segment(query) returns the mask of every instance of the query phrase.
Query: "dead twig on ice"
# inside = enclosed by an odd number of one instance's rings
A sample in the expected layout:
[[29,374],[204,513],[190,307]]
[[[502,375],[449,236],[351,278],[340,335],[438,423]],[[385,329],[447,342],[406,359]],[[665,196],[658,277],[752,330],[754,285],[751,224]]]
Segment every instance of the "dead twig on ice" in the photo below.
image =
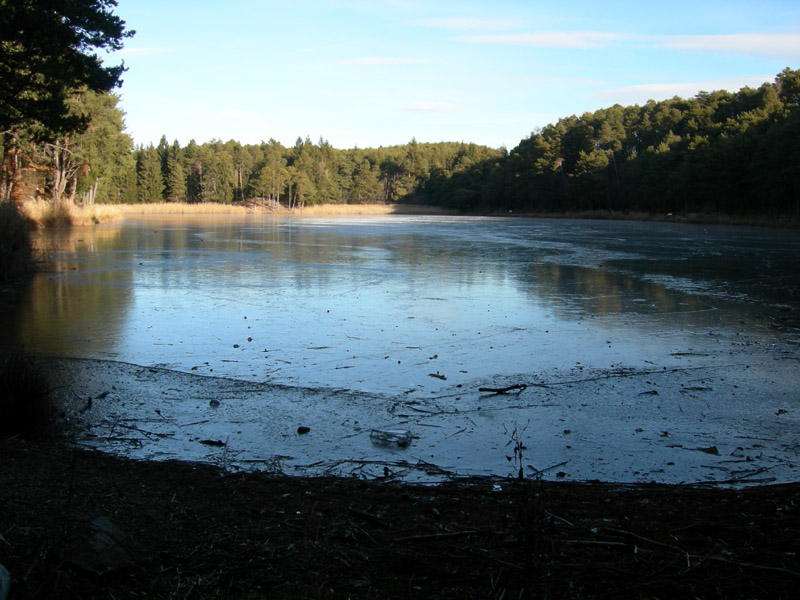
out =
[[518,393],[526,389],[528,384],[516,384],[507,387],[501,388],[496,388],[482,387],[477,390],[480,392],[498,394],[503,394],[507,393],[511,391],[518,391]]
[[393,543],[423,541],[435,541],[440,539],[444,539],[456,537],[461,537],[480,534],[480,532],[476,530],[464,530],[466,531],[446,532],[431,534],[417,535],[397,538],[393,539]]

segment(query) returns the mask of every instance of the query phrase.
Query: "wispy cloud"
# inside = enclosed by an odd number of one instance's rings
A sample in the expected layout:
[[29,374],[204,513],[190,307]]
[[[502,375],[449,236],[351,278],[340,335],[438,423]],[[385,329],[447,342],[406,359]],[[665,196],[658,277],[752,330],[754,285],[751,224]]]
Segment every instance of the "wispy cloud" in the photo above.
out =
[[704,35],[646,35],[598,31],[568,30],[566,31],[551,31],[463,35],[455,39],[465,43],[527,46],[555,48],[592,49],[606,47],[624,42],[638,42],[655,48],[701,52],[780,57],[788,59],[800,59],[800,33],[751,33]]
[[746,86],[757,87],[774,79],[774,75],[751,75],[747,76],[692,82],[650,83],[608,89],[592,93],[590,96],[599,100],[616,102],[624,104],[633,103],[642,104],[651,99],[656,100],[662,100],[677,96],[685,98],[692,97],[701,91],[707,91],[726,90],[730,92],[735,92]]
[[517,28],[524,24],[518,20],[508,19],[486,18],[476,18],[463,17],[459,18],[439,18],[421,19],[413,22],[414,24],[427,27],[457,30],[499,31]]
[[742,33],[740,34],[701,35],[680,35],[655,38],[656,46],[671,49],[770,56],[787,57],[800,57],[800,33]]
[[510,45],[521,45],[541,47],[560,48],[590,49],[608,46],[622,40],[638,37],[625,34],[595,31],[548,31],[543,32],[467,35],[458,37],[457,41],[468,43]]
[[421,58],[393,57],[361,57],[359,58],[343,60],[343,64],[377,65],[391,65],[414,64],[423,64],[433,62],[429,59]]
[[441,113],[453,113],[458,111],[459,107],[454,104],[442,102],[412,102],[403,107],[403,111],[416,112]]

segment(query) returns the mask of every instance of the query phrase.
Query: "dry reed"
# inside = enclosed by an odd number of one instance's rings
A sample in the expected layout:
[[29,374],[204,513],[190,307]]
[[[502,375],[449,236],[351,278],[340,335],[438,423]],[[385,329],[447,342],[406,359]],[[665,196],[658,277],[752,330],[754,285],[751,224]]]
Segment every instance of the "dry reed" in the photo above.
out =
[[321,204],[319,205],[310,205],[292,209],[291,214],[302,216],[376,216],[397,214],[416,215],[440,215],[451,214],[451,212],[437,207],[401,204]]
[[22,209],[27,218],[40,226],[51,227],[56,226],[87,225],[122,221],[127,217],[136,215],[221,214],[246,214],[253,211],[241,205],[165,203],[145,204],[98,204],[85,206],[64,202],[53,202],[39,200],[23,203]]
[[49,227],[66,226],[78,226],[121,221],[128,217],[146,215],[235,215],[258,214],[285,214],[303,217],[334,216],[375,216],[396,214],[433,215],[450,214],[450,212],[434,207],[394,204],[330,204],[312,205],[291,209],[277,210],[273,207],[230,205],[211,203],[102,204],[85,206],[77,205],[67,202],[53,202],[38,200],[27,202],[22,205],[23,212],[28,219],[39,226]]

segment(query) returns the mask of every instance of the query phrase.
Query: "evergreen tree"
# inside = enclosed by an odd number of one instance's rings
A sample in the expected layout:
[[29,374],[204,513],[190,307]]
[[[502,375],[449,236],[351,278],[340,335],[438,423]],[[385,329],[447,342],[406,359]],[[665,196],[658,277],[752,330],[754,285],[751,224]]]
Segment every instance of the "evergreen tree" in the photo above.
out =
[[161,162],[157,151],[151,144],[148,147],[139,149],[137,159],[137,197],[139,202],[144,203],[157,203],[163,201],[164,186],[161,168]]
[[0,5],[0,82],[0,131],[8,131],[37,123],[50,132],[73,132],[84,128],[88,122],[69,110],[69,98],[74,91],[85,87],[94,92],[109,92],[119,84],[124,66],[105,67],[95,51],[121,49],[123,40],[134,33],[125,29],[125,22],[111,12],[117,3],[113,0],[72,0],[68,2],[34,2],[22,0],[1,0]]
[[74,154],[81,157],[82,165],[73,188],[81,202],[87,204],[112,202],[124,195],[123,187],[134,164],[131,153],[133,145],[131,139],[124,131],[123,113],[118,107],[119,97],[108,93],[100,94],[87,91],[76,95],[73,100],[77,109],[87,116],[88,122],[87,128],[75,137]]
[[168,202],[185,202],[187,198],[186,187],[186,177],[182,162],[182,152],[179,144],[176,139],[173,144],[166,154],[166,182],[165,197]]
[[373,167],[367,159],[363,158],[355,167],[351,176],[351,186],[349,192],[349,201],[352,203],[369,203],[381,201],[382,191],[382,187],[379,177],[379,171]]
[[170,150],[170,145],[165,135],[162,135],[158,145],[156,147],[156,151],[158,155],[161,167],[162,176],[165,186],[167,186],[168,172],[168,157]]

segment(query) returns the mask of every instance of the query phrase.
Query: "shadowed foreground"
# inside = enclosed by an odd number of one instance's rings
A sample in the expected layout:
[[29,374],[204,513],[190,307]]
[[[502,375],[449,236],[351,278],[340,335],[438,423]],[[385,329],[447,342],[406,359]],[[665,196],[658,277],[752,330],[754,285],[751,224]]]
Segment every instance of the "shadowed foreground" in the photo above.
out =
[[800,563],[795,542],[800,535],[800,483],[738,490],[656,485],[627,486],[597,483],[515,482],[498,479],[475,479],[429,487],[345,479],[279,477],[255,474],[224,474],[214,467],[175,462],[130,462],[99,453],[11,441],[1,443],[5,463],[0,471],[0,561],[12,573],[12,598],[472,598],[599,598],[663,597],[790,598],[800,583]]

